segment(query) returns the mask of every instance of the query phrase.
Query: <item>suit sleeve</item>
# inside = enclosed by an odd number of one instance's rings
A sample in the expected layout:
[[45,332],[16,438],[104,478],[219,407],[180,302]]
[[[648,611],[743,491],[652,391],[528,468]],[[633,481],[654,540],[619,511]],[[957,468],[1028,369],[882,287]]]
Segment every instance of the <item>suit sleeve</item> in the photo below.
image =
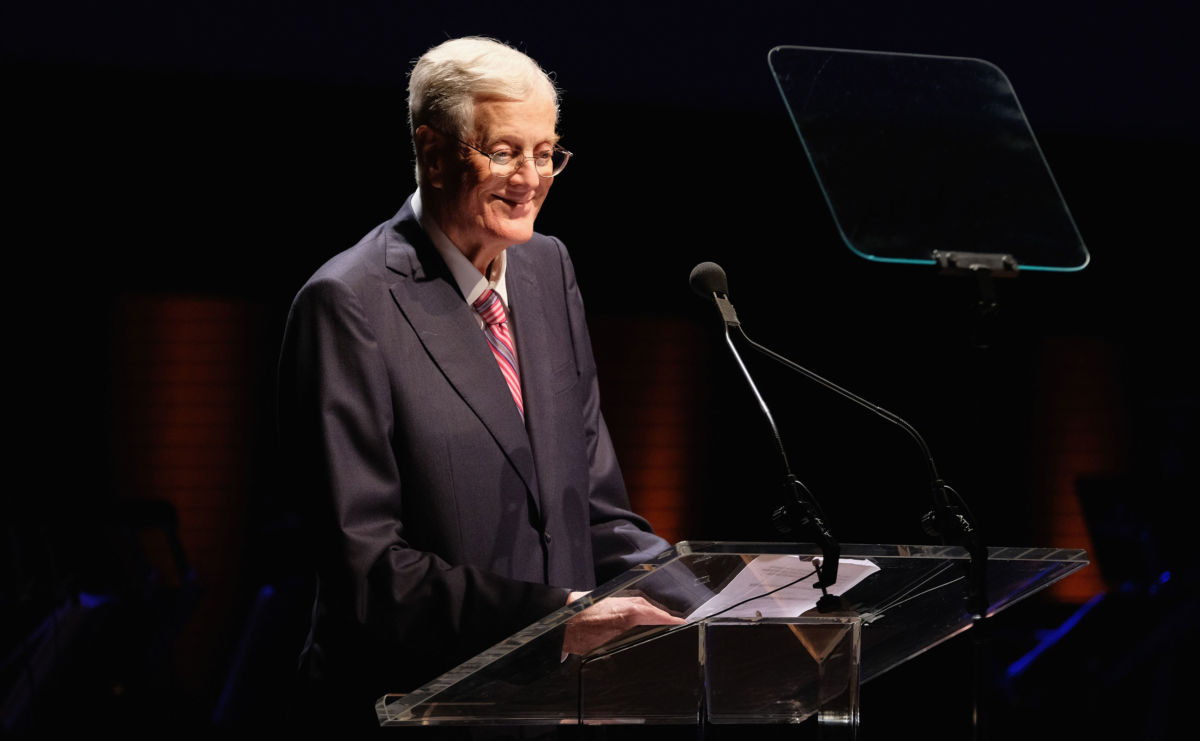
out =
[[596,367],[585,316],[584,305],[571,261],[564,246],[556,240],[562,262],[569,320],[575,345],[576,361],[585,393],[583,405],[585,435],[588,447],[589,471],[589,513],[593,553],[598,584],[615,577],[627,570],[652,558],[671,546],[654,532],[648,521],[632,511],[624,481],[600,406],[600,394]]
[[280,434],[295,493],[301,504],[319,577],[316,629],[310,637],[310,653],[320,657],[313,673],[346,676],[372,683],[367,693],[411,689],[565,604],[566,590],[503,578],[478,568],[450,564],[435,555],[411,548],[404,538],[403,514],[406,492],[393,441],[394,408],[387,366],[369,319],[354,291],[339,279],[312,280],[296,297],[288,318],[280,364]]

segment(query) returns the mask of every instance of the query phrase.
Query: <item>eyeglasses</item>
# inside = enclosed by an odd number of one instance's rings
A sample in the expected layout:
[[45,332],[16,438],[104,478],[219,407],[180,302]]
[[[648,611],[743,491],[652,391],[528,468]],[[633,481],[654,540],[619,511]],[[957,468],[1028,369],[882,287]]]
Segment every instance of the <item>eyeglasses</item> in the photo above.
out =
[[543,178],[553,178],[563,171],[573,154],[557,145],[550,150],[538,153],[530,157],[507,149],[503,149],[489,153],[460,139],[460,143],[489,159],[492,174],[499,177],[509,177],[522,168],[527,160],[531,160],[539,176]]

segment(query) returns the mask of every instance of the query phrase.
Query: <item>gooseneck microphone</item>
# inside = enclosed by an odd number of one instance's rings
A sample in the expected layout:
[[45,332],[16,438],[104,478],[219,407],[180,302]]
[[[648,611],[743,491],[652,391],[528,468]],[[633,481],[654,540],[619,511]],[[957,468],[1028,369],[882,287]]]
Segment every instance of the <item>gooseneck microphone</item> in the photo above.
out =
[[771,430],[782,462],[784,477],[784,502],[773,514],[774,525],[783,533],[798,529],[807,530],[821,550],[823,557],[817,569],[818,580],[815,586],[821,589],[824,595],[817,607],[828,606],[830,598],[826,589],[836,583],[840,548],[827,526],[819,506],[810,491],[792,472],[782,440],[771,413],[745,365],[729,333],[730,328],[736,329],[747,341],[732,305],[727,298],[727,284],[725,272],[716,263],[706,262],[695,266],[690,277],[690,285],[696,293],[713,301],[720,312],[725,325],[725,339],[737,364],[748,384]]
[[[959,495],[941,479],[927,444],[914,427],[898,416],[862,398],[755,342],[747,336],[728,297],[728,281],[724,270],[714,262],[703,262],[693,268],[689,281],[692,288],[698,295],[714,302],[721,314],[725,327],[725,339],[767,417],[778,442],[778,432],[733,343],[730,333],[731,328],[749,345],[763,354],[900,427],[917,443],[929,471],[934,507],[922,517],[922,526],[927,534],[943,538],[944,542],[962,546],[970,554],[971,562],[967,601],[971,612],[978,619],[987,613],[986,581],[986,551],[969,511]],[[805,525],[803,505],[798,518],[792,513],[793,518]],[[816,508],[809,495],[793,505],[811,502],[811,508]],[[824,525],[818,516],[817,522],[823,531]],[[796,478],[787,470],[788,479]],[[807,493],[801,484],[797,490]]]

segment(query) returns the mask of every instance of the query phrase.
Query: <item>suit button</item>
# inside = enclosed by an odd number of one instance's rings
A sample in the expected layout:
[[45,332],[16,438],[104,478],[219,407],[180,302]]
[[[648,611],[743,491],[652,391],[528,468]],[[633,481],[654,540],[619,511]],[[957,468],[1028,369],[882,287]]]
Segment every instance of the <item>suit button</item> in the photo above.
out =
[[543,535],[543,539],[546,544],[550,544],[552,541],[552,537],[548,532],[544,532]]

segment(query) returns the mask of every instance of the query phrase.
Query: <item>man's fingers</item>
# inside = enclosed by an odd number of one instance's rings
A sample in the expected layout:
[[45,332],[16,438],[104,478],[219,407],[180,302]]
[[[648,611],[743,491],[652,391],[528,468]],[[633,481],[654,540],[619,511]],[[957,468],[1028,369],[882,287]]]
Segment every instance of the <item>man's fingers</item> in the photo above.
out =
[[673,625],[682,624],[686,621],[655,606],[641,597],[614,597],[602,601],[588,608],[568,621],[564,648],[571,653],[583,654],[606,643],[637,626],[648,625]]
[[630,599],[630,603],[623,609],[630,626],[641,625],[663,625],[682,624],[685,619],[674,616],[640,597]]

